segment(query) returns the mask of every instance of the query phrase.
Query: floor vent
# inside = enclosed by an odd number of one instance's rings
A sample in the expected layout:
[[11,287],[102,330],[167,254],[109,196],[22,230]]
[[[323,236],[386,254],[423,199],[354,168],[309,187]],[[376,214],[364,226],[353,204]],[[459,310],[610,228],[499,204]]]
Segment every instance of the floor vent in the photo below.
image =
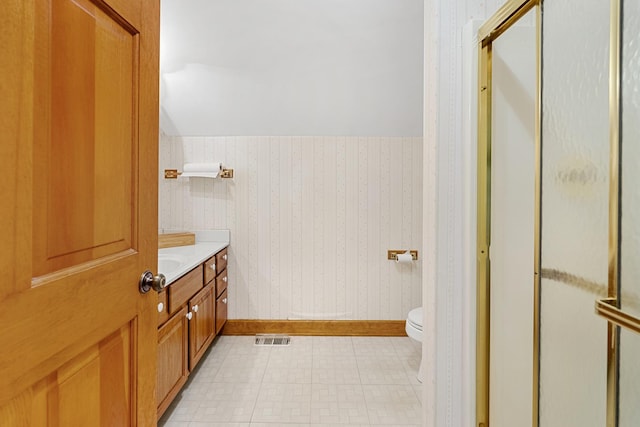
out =
[[286,335],[276,334],[257,334],[255,337],[255,345],[260,346],[288,346],[290,343],[290,337]]

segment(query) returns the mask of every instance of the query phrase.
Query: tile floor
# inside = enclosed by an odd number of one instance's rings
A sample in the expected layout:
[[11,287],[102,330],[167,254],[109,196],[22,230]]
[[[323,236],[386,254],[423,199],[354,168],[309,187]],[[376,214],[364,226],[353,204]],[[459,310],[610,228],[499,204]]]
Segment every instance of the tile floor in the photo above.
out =
[[405,426],[421,426],[421,385],[416,379],[421,353],[420,345],[405,337],[330,337],[292,336],[290,346],[254,346],[254,336],[222,336],[217,338],[178,396],[158,423],[159,427],[207,427],[222,426],[264,427],[331,426],[340,425],[359,426],[382,425]]

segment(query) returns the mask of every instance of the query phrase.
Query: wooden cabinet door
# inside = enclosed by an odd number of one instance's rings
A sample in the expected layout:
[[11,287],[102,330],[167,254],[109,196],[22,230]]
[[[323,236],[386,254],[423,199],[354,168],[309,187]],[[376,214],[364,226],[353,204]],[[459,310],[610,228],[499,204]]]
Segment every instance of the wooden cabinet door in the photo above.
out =
[[190,351],[189,362],[190,369],[193,369],[201,358],[215,336],[214,328],[215,324],[214,285],[210,283],[190,300],[189,304],[190,310],[193,314],[192,318],[189,325],[189,343]]
[[157,394],[158,418],[164,413],[174,398],[186,381],[188,377],[188,332],[187,307],[185,306],[168,320],[158,331],[158,353]]
[[0,157],[5,168],[0,181],[0,373],[0,424],[10,426],[150,426],[156,423],[155,395],[157,328],[156,294],[140,295],[137,283],[144,269],[155,271],[157,259],[157,192],[159,1],[134,0],[3,0],[0,15]]
[[215,323],[216,327],[215,328],[215,333],[218,334],[221,330],[226,322],[227,318],[228,302],[227,294],[227,290],[225,289],[222,294],[218,297],[216,302]]

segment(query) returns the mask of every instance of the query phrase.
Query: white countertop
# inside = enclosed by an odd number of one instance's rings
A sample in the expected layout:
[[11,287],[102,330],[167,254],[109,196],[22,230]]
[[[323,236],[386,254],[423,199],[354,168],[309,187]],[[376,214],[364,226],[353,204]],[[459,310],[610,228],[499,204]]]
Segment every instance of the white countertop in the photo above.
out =
[[[159,273],[165,274],[166,280],[166,285],[168,285],[193,269],[224,248],[228,247],[229,244],[228,233],[225,240],[213,241],[199,240],[200,234],[196,232],[196,245],[181,246],[159,249],[158,254],[159,260],[165,258],[171,260],[179,261],[179,266],[168,271],[162,271],[159,264]],[[206,239],[207,235],[205,234],[201,236]],[[222,235],[223,240],[226,236]]]

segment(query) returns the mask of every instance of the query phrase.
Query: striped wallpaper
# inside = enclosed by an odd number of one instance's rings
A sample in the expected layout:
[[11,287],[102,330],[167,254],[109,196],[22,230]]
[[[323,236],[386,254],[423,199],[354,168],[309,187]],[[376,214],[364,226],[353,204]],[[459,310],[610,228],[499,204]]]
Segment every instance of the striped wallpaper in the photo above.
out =
[[[421,261],[405,266],[386,260],[386,249],[418,249],[422,261],[422,137],[177,137],[161,135],[160,150],[159,228],[175,230],[229,229],[231,235],[230,256],[229,319],[348,319],[369,320],[404,319],[410,309],[421,305]],[[236,173],[233,180],[193,178],[163,179],[163,170],[167,168],[181,169],[184,162],[220,161]]]

